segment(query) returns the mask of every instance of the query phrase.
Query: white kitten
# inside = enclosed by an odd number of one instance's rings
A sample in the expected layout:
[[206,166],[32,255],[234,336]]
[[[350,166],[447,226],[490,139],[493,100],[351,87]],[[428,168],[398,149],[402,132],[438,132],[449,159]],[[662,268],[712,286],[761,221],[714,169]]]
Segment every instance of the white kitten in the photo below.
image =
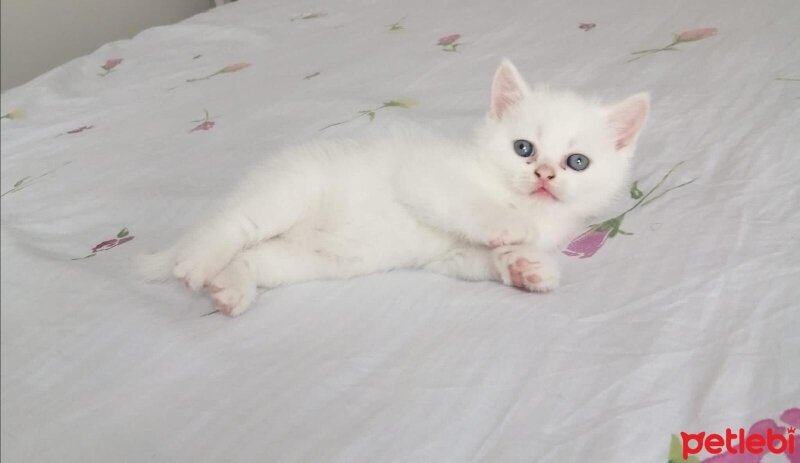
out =
[[548,291],[558,286],[559,276],[553,253],[583,226],[585,220],[607,205],[625,183],[637,138],[649,110],[649,97],[640,93],[610,107],[600,106],[571,93],[539,89],[532,92],[509,61],[503,61],[495,76],[491,94],[491,108],[485,122],[470,140],[448,140],[413,131],[374,141],[323,141],[289,149],[271,157],[244,181],[218,212],[167,250],[138,258],[139,270],[150,279],[162,279],[171,275],[184,280],[192,290],[207,289],[220,312],[233,316],[243,313],[255,299],[257,286],[270,287],[317,279],[344,278],[401,268],[421,268],[469,280],[501,280],[506,284],[533,291]]

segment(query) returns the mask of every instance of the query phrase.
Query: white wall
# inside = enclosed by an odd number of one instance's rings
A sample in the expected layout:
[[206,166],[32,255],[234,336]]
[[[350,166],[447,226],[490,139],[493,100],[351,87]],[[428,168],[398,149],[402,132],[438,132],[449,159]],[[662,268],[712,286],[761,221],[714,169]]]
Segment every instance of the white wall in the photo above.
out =
[[89,53],[105,43],[130,37],[149,27],[173,23],[208,9],[212,4],[212,0],[0,0],[0,91],[19,85],[51,69],[72,59]]

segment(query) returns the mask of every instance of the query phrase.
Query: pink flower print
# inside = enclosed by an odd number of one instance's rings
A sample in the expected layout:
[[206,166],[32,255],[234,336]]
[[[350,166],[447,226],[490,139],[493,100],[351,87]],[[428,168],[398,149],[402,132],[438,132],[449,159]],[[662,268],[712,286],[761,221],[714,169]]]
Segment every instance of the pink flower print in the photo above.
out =
[[666,51],[681,51],[674,46],[683,43],[697,41],[717,35],[719,29],[713,28],[701,28],[682,32],[679,34],[673,34],[673,41],[664,47],[659,48],[634,51],[630,54],[638,55],[627,61],[630,62],[635,61],[649,55]]
[[440,38],[437,44],[439,46],[441,46],[443,51],[456,52],[457,50],[456,48],[463,45],[457,42],[461,36],[460,34],[452,34],[447,36]]
[[92,247],[92,252],[95,253],[113,248],[120,245],[132,240],[135,237],[131,236],[126,236],[122,238],[115,238],[108,240],[102,242],[98,244],[93,248]]
[[105,240],[95,245],[91,250],[91,254],[88,255],[81,258],[75,258],[71,260],[79,260],[93,257],[100,252],[109,250],[130,241],[134,239],[134,236],[131,236],[127,228],[124,228],[119,231],[115,238]]
[[233,73],[242,70],[251,66],[250,63],[241,62],[228,65],[217,71],[207,76],[198,78],[187,79],[186,82],[194,82],[202,80],[207,80],[218,75],[228,73]]
[[191,121],[194,122],[201,122],[189,131],[191,133],[197,131],[207,131],[214,127],[215,123],[210,117],[208,111],[204,109],[204,113],[205,115],[203,119]]
[[122,58],[112,58],[107,60],[104,64],[100,66],[105,72],[98,75],[105,76],[112,72],[123,60]]
[[596,27],[596,24],[594,23],[580,23],[579,28],[583,30],[588,32],[589,31],[595,27]]
[[450,34],[452,35],[445,36],[439,39],[438,44],[440,46],[448,46],[453,44],[454,43],[461,37],[460,34]]
[[714,28],[700,28],[702,29],[697,29],[686,31],[676,35],[675,39],[678,43],[695,41],[711,37],[718,33],[718,29]]
[[199,130],[207,131],[214,127],[216,122],[212,121],[205,121],[203,122],[192,129],[191,128],[190,132],[200,131]]
[[629,235],[630,233],[624,231],[620,228],[627,212],[615,217],[607,220],[598,225],[591,226],[590,229],[571,241],[568,246],[563,252],[565,255],[582,258],[592,257],[605,243],[608,238],[612,238],[619,234]]
[[653,201],[662,197],[671,191],[691,184],[695,179],[680,184],[666,189],[656,195],[652,196],[664,183],[669,177],[683,162],[679,162],[668,171],[657,184],[645,194],[638,188],[638,180],[632,184],[630,191],[631,198],[638,201],[622,213],[599,224],[592,225],[588,230],[571,241],[567,247],[562,253],[569,256],[584,258],[592,257],[605,243],[608,238],[613,238],[619,234],[628,235],[632,234],[621,229],[622,222],[627,214],[640,207],[644,207]]
[[251,66],[251,64],[242,62],[243,63],[237,63],[229,65],[223,68],[220,72],[223,73],[227,73],[236,72]]
[[800,427],[800,408],[794,408],[786,410],[781,416],[780,420],[796,428]]
[[121,63],[124,60],[121,58],[111,58],[113,59],[108,59],[105,64],[101,67],[105,70],[109,71],[111,70]]
[[100,243],[95,246],[92,250],[93,253],[106,250],[115,247],[118,243],[119,240],[116,238],[112,238],[114,239],[107,240]]
[[591,229],[571,241],[566,249],[562,252],[569,256],[573,256],[581,258],[587,258],[593,256],[605,243],[611,231],[612,230],[603,230],[599,229]]

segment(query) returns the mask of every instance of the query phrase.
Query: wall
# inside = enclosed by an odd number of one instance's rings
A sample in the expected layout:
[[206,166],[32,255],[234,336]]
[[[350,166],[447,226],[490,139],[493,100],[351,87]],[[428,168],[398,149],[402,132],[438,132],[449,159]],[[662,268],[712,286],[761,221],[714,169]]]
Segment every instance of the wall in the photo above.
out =
[[51,69],[72,59],[89,53],[105,43],[130,37],[149,27],[173,23],[206,10],[213,4],[213,0],[0,0],[0,91],[19,85]]

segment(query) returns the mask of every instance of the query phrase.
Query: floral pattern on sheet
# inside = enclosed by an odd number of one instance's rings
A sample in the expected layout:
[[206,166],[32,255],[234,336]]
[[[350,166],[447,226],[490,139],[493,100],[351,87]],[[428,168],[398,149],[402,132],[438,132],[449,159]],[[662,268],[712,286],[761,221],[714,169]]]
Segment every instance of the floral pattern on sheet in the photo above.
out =
[[69,130],[59,135],[71,135],[80,133],[90,129],[94,128],[94,125],[86,125],[70,130]]
[[4,119],[13,120],[17,120],[21,119],[25,117],[25,113],[23,110],[19,109],[15,109],[11,111],[0,116],[0,120]]
[[123,58],[109,58],[104,64],[100,66],[103,72],[98,74],[99,76],[104,77],[111,73],[111,72],[115,71],[116,67],[123,62]]
[[668,463],[700,463],[700,459],[693,455],[685,459],[683,457],[681,444],[679,439],[676,435],[672,435],[670,445],[668,457]]
[[572,240],[563,252],[566,256],[578,257],[583,259],[591,257],[601,249],[608,239],[621,235],[632,235],[632,233],[622,230],[621,226],[627,214],[660,198],[671,191],[690,184],[697,179],[690,180],[664,190],[655,196],[651,197],[665,182],[670,176],[684,162],[680,162],[669,170],[657,184],[646,193],[641,192],[638,181],[633,182],[630,189],[630,197],[637,202],[621,214],[597,224],[590,225],[588,230]]
[[102,241],[91,248],[91,253],[83,257],[78,258],[74,258],[71,260],[80,260],[90,258],[96,256],[97,253],[109,250],[126,243],[134,239],[134,235],[130,235],[128,228],[124,228],[117,233],[116,237]]
[[461,34],[456,33],[442,37],[437,41],[437,46],[440,46],[443,51],[452,52],[456,52],[458,47],[463,44],[457,42],[461,37]]
[[306,20],[319,18],[327,16],[327,13],[323,12],[315,12],[311,13],[306,13],[300,14],[291,18],[290,21],[293,22],[299,20]]
[[328,125],[318,130],[323,131],[329,128],[347,123],[363,117],[368,117],[370,122],[374,120],[377,112],[386,108],[395,107],[407,109],[414,108],[418,103],[414,98],[403,97],[385,102],[380,106],[375,108],[358,111],[358,112],[354,117]]
[[192,128],[189,133],[200,131],[207,131],[213,128],[216,124],[209,115],[208,110],[204,109],[204,117],[205,118],[191,121],[193,123],[200,123]]
[[403,22],[406,18],[407,17],[404,17],[399,20],[398,21],[393,23],[386,26],[388,28],[388,32],[395,32],[400,31],[404,29]]
[[205,80],[207,80],[219,75],[238,72],[251,66],[251,63],[242,62],[231,64],[211,74],[202,77],[186,79],[186,83],[190,83]]
[[674,47],[677,45],[683,43],[692,42],[715,36],[718,32],[718,29],[714,28],[702,28],[682,32],[679,34],[673,34],[673,41],[669,44],[661,48],[647,49],[635,51],[630,54],[637,55],[633,58],[627,61],[632,62],[650,55],[666,51],[678,51],[682,50]]
[[48,176],[67,165],[73,161],[69,161],[56,168],[36,176],[26,176],[22,178],[15,182],[12,188],[0,194],[0,198],[4,197],[9,194],[15,193],[41,181],[43,178]]
[[[795,407],[785,410],[781,415],[779,420],[789,426],[781,426],[772,419],[765,419],[755,422],[748,428],[747,437],[754,433],[765,435],[769,429],[774,433],[784,435],[787,439],[786,449],[783,453],[783,458],[770,454],[770,462],[783,461],[790,463],[800,463],[800,433],[796,432],[800,425],[800,408]],[[741,452],[738,441],[733,443],[732,447],[736,452],[725,451],[701,460],[695,455],[689,455],[684,460],[681,441],[678,436],[672,435],[668,458],[668,463],[761,463],[768,454],[766,446],[761,453],[755,454],[748,452]],[[788,446],[788,439],[793,440],[793,444]]]

